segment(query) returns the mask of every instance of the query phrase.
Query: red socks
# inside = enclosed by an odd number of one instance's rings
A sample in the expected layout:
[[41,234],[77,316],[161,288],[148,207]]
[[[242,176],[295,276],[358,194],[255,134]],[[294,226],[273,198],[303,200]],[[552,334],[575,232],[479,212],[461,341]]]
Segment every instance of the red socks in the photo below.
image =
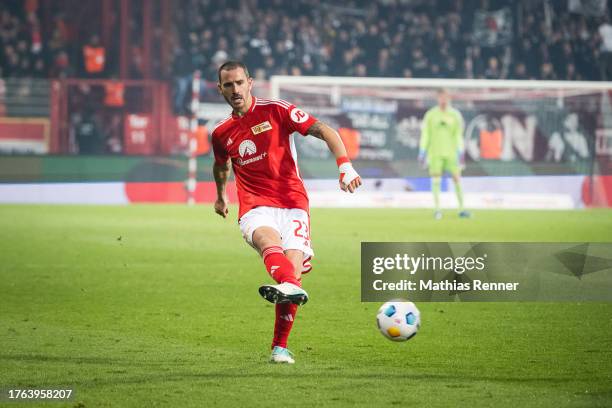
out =
[[[296,279],[293,265],[286,257],[281,247],[276,246],[265,248],[262,254],[265,265],[268,272],[274,280],[278,283],[288,282],[301,287],[301,282]],[[272,348],[278,346],[285,348],[287,347],[287,341],[293,325],[297,310],[297,305],[289,303],[275,304],[275,316],[274,336],[272,344]]]
[[290,303],[284,303],[280,304],[276,304],[275,307],[276,319],[275,317],[274,336],[271,348],[278,346],[286,348],[289,335],[293,325],[297,310],[298,305]]
[[268,272],[277,283],[281,283],[288,282],[296,285],[301,286],[295,276],[293,265],[286,257],[282,248],[278,246],[273,246],[265,249],[262,253],[264,263]]

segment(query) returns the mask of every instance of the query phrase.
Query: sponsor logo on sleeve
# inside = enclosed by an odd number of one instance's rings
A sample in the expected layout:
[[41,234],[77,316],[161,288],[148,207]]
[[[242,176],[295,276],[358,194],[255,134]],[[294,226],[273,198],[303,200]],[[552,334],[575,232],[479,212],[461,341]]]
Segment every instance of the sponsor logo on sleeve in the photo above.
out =
[[305,112],[296,107],[295,107],[290,111],[290,116],[293,121],[297,123],[303,123],[309,119],[309,115]]

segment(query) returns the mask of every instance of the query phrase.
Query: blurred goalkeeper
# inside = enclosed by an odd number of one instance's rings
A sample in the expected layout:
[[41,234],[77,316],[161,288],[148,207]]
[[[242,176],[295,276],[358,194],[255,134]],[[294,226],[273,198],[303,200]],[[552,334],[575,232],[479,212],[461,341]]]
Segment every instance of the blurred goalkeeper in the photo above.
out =
[[441,219],[440,201],[441,179],[445,172],[451,174],[454,184],[459,207],[459,218],[469,218],[471,214],[464,209],[464,202],[460,179],[461,171],[464,166],[464,152],[463,133],[464,123],[461,113],[450,105],[450,95],[446,89],[439,89],[437,95],[437,105],[426,112],[422,124],[419,154],[418,159],[423,167],[428,167],[431,179],[435,210],[434,219]]
[[361,185],[361,180],[348,158],[346,150],[337,132],[328,126],[289,102],[278,100],[257,98],[251,94],[253,81],[245,64],[235,61],[227,61],[218,70],[218,89],[232,109],[231,115],[219,122],[212,132],[212,142],[215,159],[213,169],[217,190],[217,198],[214,206],[215,212],[225,218],[228,214],[228,203],[226,187],[231,165],[235,175],[239,204],[238,222],[244,239],[261,254],[267,271],[278,284],[261,286],[258,291],[265,299],[275,304],[276,314],[270,361],[274,363],[294,363],[293,355],[287,348],[287,341],[292,328],[298,306],[308,302],[308,294],[301,286],[301,275],[311,270],[310,260],[314,254],[311,246],[309,208],[308,197],[299,173],[293,134],[311,135],[324,141],[335,157],[339,171],[340,189],[352,193]]

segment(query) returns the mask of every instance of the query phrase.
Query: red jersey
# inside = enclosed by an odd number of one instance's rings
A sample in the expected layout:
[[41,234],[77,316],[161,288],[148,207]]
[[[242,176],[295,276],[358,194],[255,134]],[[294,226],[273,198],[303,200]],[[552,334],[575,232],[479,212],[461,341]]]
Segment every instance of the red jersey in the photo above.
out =
[[251,107],[242,117],[234,113],[216,125],[212,133],[212,143],[216,163],[225,164],[230,158],[236,181],[239,203],[239,218],[254,207],[267,206],[281,208],[296,208],[308,211],[308,198],[297,164],[297,158],[293,135],[297,131],[304,136],[317,119],[284,100],[272,100],[253,97]]

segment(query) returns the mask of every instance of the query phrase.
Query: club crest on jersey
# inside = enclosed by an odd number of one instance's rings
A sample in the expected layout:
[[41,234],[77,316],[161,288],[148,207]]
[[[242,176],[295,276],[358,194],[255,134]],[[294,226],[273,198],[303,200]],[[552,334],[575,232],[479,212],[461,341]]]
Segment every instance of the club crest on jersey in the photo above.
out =
[[290,111],[290,116],[293,121],[297,123],[303,123],[308,120],[309,116],[307,113],[295,107]]
[[239,148],[238,150],[241,157],[243,158],[246,156],[252,155],[256,153],[257,149],[255,143],[249,139],[245,139],[240,143]]
[[256,135],[272,129],[272,127],[269,121],[266,121],[252,127],[251,128],[253,134]]

